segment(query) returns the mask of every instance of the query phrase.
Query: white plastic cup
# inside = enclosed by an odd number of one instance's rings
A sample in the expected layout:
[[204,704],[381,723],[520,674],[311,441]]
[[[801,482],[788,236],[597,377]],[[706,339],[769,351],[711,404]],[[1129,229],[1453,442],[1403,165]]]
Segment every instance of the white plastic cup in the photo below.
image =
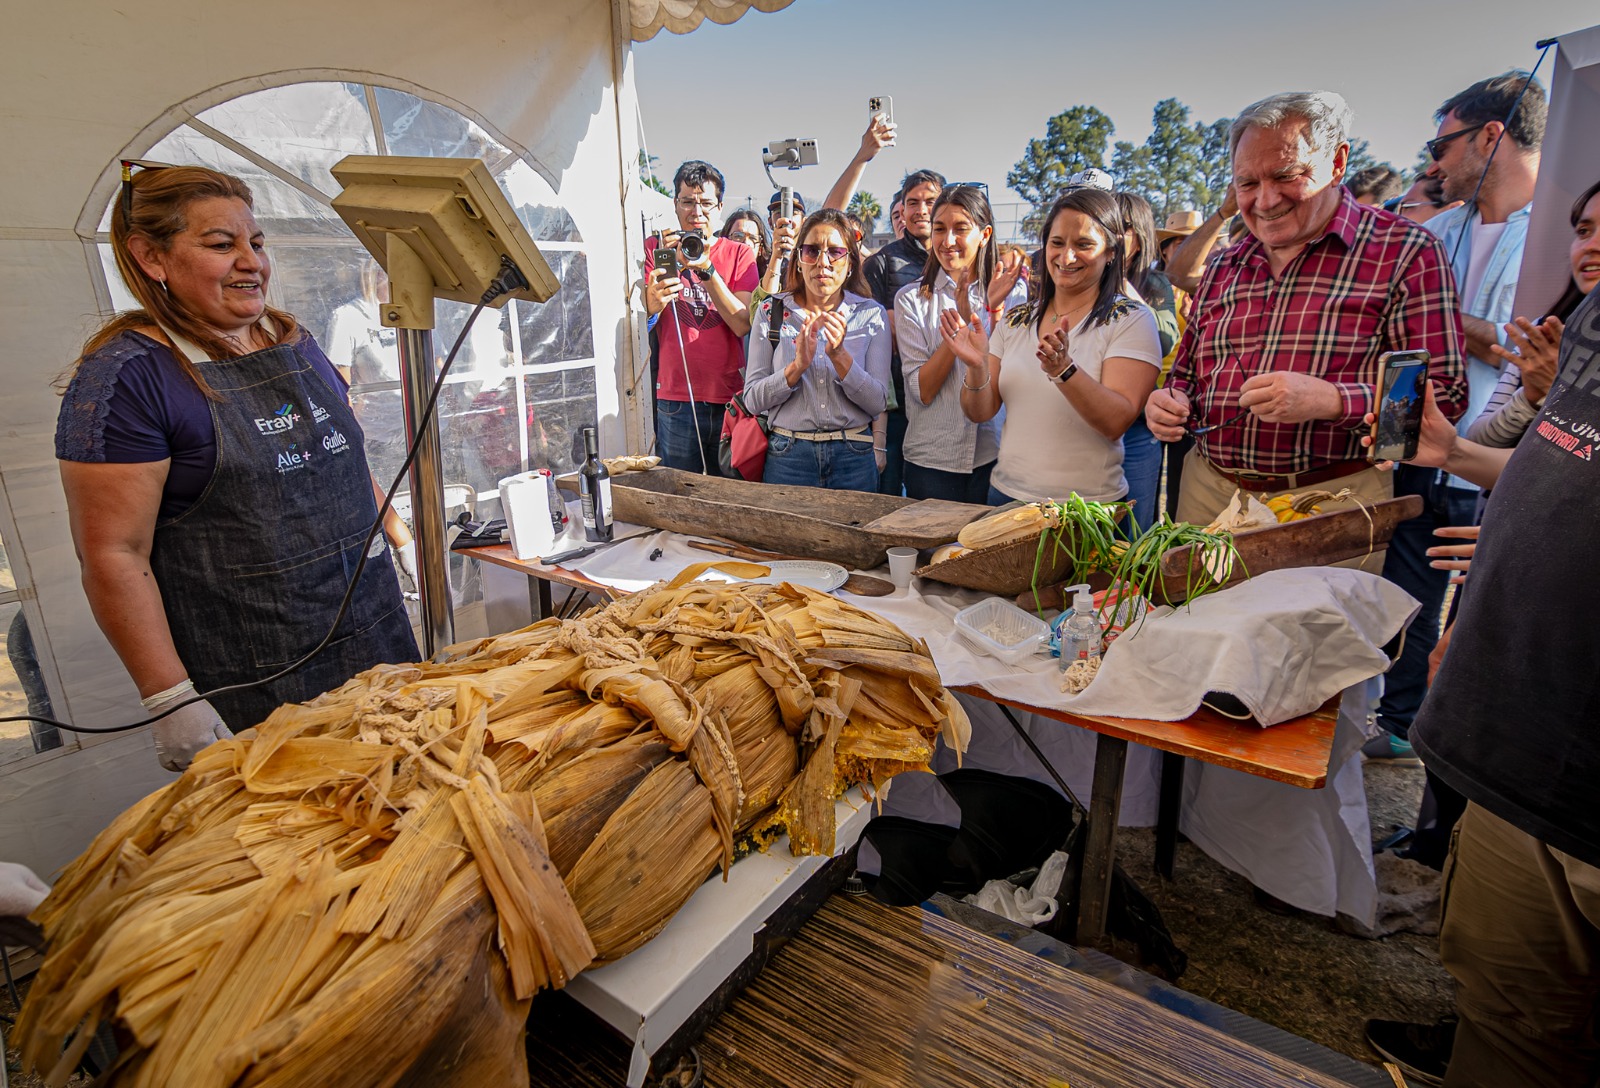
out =
[[912,575],[917,565],[918,554],[916,548],[906,547],[890,547],[887,551],[891,580],[897,589],[908,589]]

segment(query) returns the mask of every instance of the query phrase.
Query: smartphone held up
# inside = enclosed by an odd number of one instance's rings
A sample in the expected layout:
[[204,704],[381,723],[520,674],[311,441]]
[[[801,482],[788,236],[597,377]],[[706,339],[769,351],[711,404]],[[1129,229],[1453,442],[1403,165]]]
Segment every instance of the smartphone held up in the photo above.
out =
[[[880,118],[889,125],[893,125],[895,121],[893,110],[893,101],[891,96],[873,96],[868,99],[869,123]],[[890,145],[892,146],[894,142],[891,138]]]
[[1417,456],[1427,389],[1429,353],[1421,350],[1385,352],[1379,359],[1380,372],[1368,459],[1374,462],[1385,461],[1404,462]]

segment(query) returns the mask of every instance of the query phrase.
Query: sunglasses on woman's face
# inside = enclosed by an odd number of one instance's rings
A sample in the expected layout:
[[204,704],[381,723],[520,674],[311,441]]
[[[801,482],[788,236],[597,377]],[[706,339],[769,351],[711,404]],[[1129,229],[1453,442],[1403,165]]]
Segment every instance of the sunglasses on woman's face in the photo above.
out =
[[755,233],[740,232],[736,230],[728,233],[727,237],[731,240],[746,243],[752,245],[757,245],[760,241],[760,236]]
[[825,255],[829,264],[835,264],[846,259],[850,253],[847,248],[839,246],[831,246],[825,247],[810,243],[805,243],[798,246],[798,254],[801,261],[808,264],[815,264]]

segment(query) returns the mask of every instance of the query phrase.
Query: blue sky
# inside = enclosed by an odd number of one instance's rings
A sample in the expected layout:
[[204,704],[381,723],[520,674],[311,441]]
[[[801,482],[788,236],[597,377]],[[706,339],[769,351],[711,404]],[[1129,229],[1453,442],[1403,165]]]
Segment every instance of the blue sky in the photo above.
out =
[[[754,193],[763,204],[769,191],[758,153],[769,139],[811,136],[819,141],[821,165],[776,175],[811,196],[823,195],[858,146],[872,94],[893,96],[900,143],[871,163],[862,185],[886,203],[905,172],[928,165],[954,180],[986,181],[996,202],[1020,199],[1005,186],[1005,174],[1052,115],[1074,104],[1096,105],[1116,122],[1116,140],[1144,141],[1155,101],[1175,96],[1192,108],[1191,118],[1210,121],[1279,90],[1325,88],[1344,94],[1356,112],[1356,131],[1379,157],[1406,168],[1435,129],[1431,111],[1444,99],[1479,78],[1536,62],[1535,41],[1600,23],[1600,6],[1592,0],[1506,0],[1492,4],[1437,0],[1352,0],[1314,5],[1286,0],[1172,0],[1087,4],[1072,0],[799,0],[777,13],[751,12],[729,27],[707,23],[689,36],[660,35],[635,47],[635,69],[646,141],[667,177],[685,158],[705,158],[729,177],[729,209]],[[1539,70],[1546,87],[1554,56]]]

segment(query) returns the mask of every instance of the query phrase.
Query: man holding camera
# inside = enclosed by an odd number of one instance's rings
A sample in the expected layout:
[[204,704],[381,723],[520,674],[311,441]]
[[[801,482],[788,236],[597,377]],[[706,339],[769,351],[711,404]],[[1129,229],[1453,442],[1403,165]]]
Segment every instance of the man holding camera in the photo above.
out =
[[750,300],[759,275],[749,246],[713,236],[713,220],[720,208],[726,183],[722,174],[708,163],[692,160],[681,164],[674,177],[675,209],[680,229],[660,232],[646,241],[645,306],[660,346],[655,419],[658,452],[665,466],[718,476],[718,447],[726,403],[743,388],[744,340],[750,329]]

